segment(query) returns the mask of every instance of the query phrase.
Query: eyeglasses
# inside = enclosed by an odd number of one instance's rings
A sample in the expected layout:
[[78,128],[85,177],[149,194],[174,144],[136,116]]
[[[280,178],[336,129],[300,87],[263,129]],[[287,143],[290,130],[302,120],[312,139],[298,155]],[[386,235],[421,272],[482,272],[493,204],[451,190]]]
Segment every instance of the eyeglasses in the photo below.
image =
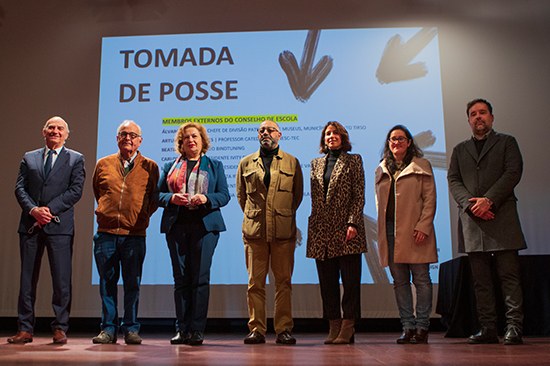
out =
[[258,128],[258,133],[261,134],[265,133],[263,132],[268,132],[270,134],[274,132],[278,132],[280,131],[276,128],[272,127],[263,127],[259,129]]
[[125,139],[128,137],[130,137],[132,140],[137,138],[142,136],[133,132],[128,132],[122,131],[118,133],[118,135],[120,138]]
[[398,136],[400,137],[391,137],[388,141],[391,143],[401,143],[409,140],[408,138],[403,136]]

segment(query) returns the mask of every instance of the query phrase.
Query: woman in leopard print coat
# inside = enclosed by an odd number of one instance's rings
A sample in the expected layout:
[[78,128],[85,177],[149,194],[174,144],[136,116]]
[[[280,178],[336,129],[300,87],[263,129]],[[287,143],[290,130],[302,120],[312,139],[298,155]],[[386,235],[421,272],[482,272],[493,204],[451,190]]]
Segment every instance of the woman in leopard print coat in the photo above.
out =
[[[330,331],[325,343],[345,344],[354,342],[354,325],[356,320],[360,318],[360,285],[362,258],[361,253],[366,252],[366,239],[363,215],[365,181],[362,160],[360,154],[349,154],[351,147],[347,130],[338,121],[327,122],[322,132],[320,143],[320,152],[326,155],[313,160],[311,164],[311,189],[312,209],[308,225],[307,257],[315,259],[319,277],[324,317],[329,319]],[[341,304],[339,279],[341,277],[344,290]]]

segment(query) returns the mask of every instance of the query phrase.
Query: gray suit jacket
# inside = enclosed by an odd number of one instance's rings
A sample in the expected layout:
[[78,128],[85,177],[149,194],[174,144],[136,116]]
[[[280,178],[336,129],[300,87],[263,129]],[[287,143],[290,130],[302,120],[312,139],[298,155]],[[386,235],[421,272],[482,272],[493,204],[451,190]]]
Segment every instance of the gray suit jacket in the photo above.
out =
[[[460,143],[454,148],[448,172],[448,180],[451,193],[459,208],[459,252],[480,252],[504,250],[517,250],[527,248],[521,228],[516,205],[517,199],[514,193],[514,189],[521,179],[523,163],[518,145],[514,137],[491,131],[480,154],[477,153],[474,141],[470,139]],[[494,219],[486,221],[475,217],[467,208],[471,205],[467,200],[473,197],[486,197],[493,201]]]
[[85,179],[84,158],[82,154],[64,147],[60,152],[47,178],[44,175],[44,148],[39,149],[25,153],[21,162],[15,190],[15,194],[22,211],[18,232],[25,234],[36,221],[29,213],[34,206],[47,206],[52,214],[59,217],[59,223],[53,221],[43,227],[46,234],[69,235],[74,234],[74,205],[81,199]]

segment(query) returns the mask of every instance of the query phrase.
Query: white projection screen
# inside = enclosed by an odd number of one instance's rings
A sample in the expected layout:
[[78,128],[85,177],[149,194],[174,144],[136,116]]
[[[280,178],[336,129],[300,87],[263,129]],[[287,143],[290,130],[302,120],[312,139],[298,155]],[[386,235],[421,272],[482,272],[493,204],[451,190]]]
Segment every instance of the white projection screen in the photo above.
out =
[[[366,179],[366,201],[364,216],[368,234],[369,251],[364,257],[362,284],[388,284],[391,278],[388,271],[379,266],[376,245],[376,213],[373,185],[373,177],[388,130],[396,124],[404,124],[410,129],[434,167],[438,197],[436,226],[440,262],[452,258],[448,194],[446,180],[445,141],[437,28],[376,28],[370,29],[307,30],[121,37],[104,37],[102,43],[97,158],[111,154],[115,135],[117,126],[125,119],[133,119],[142,127],[144,139],[139,151],[163,165],[175,158],[173,143],[174,134],[183,122],[194,121],[204,124],[213,143],[207,155],[223,162],[232,200],[222,211],[228,230],[221,235],[212,266],[211,284],[220,285],[245,285],[247,281],[241,233],[242,213],[235,196],[235,178],[239,159],[259,148],[256,131],[260,123],[268,118],[279,123],[282,130],[281,148],[299,158],[304,174],[304,198],[297,214],[299,241],[295,257],[294,284],[318,284],[314,260],[305,258],[308,217],[311,205],[309,194],[309,162],[318,155],[321,130],[327,121],[338,120],[348,129],[354,152],[363,156]],[[168,252],[163,234],[159,231],[162,207],[153,217],[147,233],[148,245],[142,284],[168,285],[173,283]],[[432,264],[431,269],[432,280],[437,281],[438,264]],[[97,271],[92,271],[94,285],[98,282]]]

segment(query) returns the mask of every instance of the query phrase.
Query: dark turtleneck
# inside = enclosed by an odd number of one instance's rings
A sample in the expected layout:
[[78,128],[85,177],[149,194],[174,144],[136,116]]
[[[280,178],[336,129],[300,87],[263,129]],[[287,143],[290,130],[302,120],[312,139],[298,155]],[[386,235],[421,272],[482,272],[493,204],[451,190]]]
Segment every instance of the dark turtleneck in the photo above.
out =
[[264,181],[264,185],[265,185],[267,189],[269,189],[270,181],[270,167],[273,160],[273,157],[277,155],[279,150],[279,149],[278,145],[275,149],[271,150],[264,149],[262,146],[260,149],[260,156],[262,160],[265,170]]
[[477,151],[478,155],[480,155],[484,145],[487,140],[487,136],[486,135],[483,139],[479,139],[475,137],[472,137],[473,140]]
[[329,149],[328,151],[326,167],[325,168],[325,172],[323,177],[324,183],[324,189],[325,197],[327,193],[331,175],[335,165],[341,153],[341,150],[331,150]]

